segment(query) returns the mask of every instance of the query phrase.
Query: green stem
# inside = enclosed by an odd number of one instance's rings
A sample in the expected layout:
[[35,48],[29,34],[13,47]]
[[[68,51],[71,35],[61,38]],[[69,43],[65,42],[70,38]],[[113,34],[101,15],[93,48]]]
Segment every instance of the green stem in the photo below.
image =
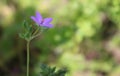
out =
[[31,40],[41,35],[42,32],[41,32],[37,34],[33,36],[32,36],[30,40]]
[[40,28],[39,28],[32,34],[34,35],[38,32]]
[[29,65],[30,59],[30,55],[29,51],[31,51],[29,49],[30,41],[27,41],[27,76],[29,76]]

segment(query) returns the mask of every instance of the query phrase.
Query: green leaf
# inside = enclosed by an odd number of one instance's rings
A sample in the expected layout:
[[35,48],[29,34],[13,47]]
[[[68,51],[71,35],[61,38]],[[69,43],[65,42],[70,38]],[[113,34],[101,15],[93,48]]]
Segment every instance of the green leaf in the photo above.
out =
[[19,37],[24,39],[25,37],[23,33],[19,33]]

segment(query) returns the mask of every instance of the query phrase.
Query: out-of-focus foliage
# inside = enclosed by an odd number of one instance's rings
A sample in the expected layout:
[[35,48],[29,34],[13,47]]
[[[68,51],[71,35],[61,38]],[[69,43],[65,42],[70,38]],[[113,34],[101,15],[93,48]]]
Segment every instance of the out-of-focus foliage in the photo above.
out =
[[39,63],[43,62],[53,66],[53,65],[57,65],[57,67],[65,67],[69,68],[70,72],[69,72],[68,76],[96,76],[100,75],[105,76],[120,76],[120,67],[119,69],[120,63],[120,0],[33,0],[3,0],[1,1],[0,2],[0,75],[15,75],[24,76],[26,72],[25,73],[26,67],[26,48],[25,41],[19,38],[18,34],[22,28],[21,23],[26,19],[30,18],[31,15],[35,14],[36,10],[40,11],[44,18],[45,17],[52,17],[53,19],[54,28],[50,29],[42,34],[40,37],[35,39],[32,43],[30,49],[31,47],[31,76],[37,76],[40,70]]
[[44,64],[41,64],[41,65],[40,69],[41,67],[40,76],[65,76],[66,72],[67,74],[67,69],[63,68],[65,69],[60,69],[56,71],[56,67],[52,67],[54,68],[48,66]]

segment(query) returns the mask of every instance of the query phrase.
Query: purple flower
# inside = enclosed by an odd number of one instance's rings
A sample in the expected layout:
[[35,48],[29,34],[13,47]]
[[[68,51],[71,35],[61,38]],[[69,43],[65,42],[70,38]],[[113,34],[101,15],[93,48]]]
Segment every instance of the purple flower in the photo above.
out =
[[44,18],[44,20],[39,12],[38,13],[37,11],[35,16],[31,16],[31,18],[34,22],[40,26],[49,27],[47,28],[52,28],[53,26],[50,22],[54,19],[50,18]]

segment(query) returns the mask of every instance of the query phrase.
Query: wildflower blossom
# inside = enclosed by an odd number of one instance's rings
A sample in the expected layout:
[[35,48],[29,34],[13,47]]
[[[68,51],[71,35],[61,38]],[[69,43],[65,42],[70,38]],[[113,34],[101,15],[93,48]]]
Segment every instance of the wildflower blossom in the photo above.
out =
[[52,22],[53,19],[51,18],[44,18],[44,20],[39,12],[38,13],[37,11],[35,16],[31,16],[31,18],[37,25],[46,27],[51,28],[54,26],[49,22]]

